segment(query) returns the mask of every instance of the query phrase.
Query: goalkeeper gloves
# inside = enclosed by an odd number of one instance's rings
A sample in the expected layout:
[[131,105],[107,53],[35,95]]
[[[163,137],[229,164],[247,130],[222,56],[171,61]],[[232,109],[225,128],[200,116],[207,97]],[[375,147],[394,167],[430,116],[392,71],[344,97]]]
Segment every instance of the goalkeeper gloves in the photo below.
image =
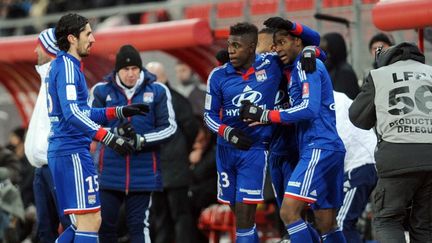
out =
[[219,130],[220,130],[219,134],[223,136],[224,139],[233,145],[238,149],[243,150],[247,150],[252,146],[253,142],[253,140],[241,130],[237,128],[229,127],[231,126],[222,125]]
[[249,119],[253,121],[260,122],[264,124],[268,124],[271,123],[269,116],[270,111],[269,110],[265,110],[258,106],[253,104],[248,100],[242,100],[241,103],[242,105],[240,109],[240,117],[242,120],[247,119],[245,120]]

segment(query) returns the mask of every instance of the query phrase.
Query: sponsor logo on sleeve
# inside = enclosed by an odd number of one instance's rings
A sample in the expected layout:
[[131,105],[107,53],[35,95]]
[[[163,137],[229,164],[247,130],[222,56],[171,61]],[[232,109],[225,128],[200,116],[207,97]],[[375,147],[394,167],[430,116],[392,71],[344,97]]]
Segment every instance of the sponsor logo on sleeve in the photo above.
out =
[[67,100],[73,101],[77,100],[77,94],[75,85],[66,85],[66,96]]
[[304,84],[303,82],[302,93],[302,98],[309,98],[309,83],[305,82]]

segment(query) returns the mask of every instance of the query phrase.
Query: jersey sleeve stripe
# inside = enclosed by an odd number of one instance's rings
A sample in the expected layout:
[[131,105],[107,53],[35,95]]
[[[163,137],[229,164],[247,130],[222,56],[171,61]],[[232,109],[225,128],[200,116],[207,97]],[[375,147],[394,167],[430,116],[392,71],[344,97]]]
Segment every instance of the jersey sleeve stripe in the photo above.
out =
[[70,108],[74,116],[83,123],[90,128],[94,130],[97,130],[101,127],[93,121],[80,111],[78,105],[75,103],[71,103],[70,106]]
[[175,115],[174,110],[172,106],[172,98],[170,93],[167,87],[163,84],[159,83],[154,83],[164,88],[166,96],[167,96],[167,101],[166,105],[168,110],[168,118],[169,126],[161,131],[147,134],[145,134],[145,138],[148,142],[152,142],[160,140],[167,138],[176,132],[177,126],[177,124],[175,120]]
[[209,114],[207,113],[209,112],[205,112],[204,115],[204,120],[207,125],[212,131],[217,133],[219,129],[219,124],[218,124],[210,118]]
[[67,58],[68,57],[63,56],[63,59],[65,67],[66,83],[69,84],[73,84],[74,82],[74,70],[72,61]]
[[285,110],[280,110],[280,112],[292,113],[305,109],[307,109],[309,102],[309,100],[308,99],[304,99],[300,105],[296,106],[293,107]]

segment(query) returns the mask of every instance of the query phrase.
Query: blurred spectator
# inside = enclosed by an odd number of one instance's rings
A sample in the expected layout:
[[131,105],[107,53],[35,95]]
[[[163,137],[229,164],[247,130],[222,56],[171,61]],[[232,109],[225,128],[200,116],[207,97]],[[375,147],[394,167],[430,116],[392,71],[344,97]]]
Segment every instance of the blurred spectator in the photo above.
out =
[[327,53],[327,59],[325,63],[333,83],[333,90],[344,93],[351,99],[354,99],[360,91],[357,77],[351,65],[347,63],[347,49],[345,41],[342,35],[334,32],[323,35],[320,47]]
[[187,98],[192,105],[194,114],[199,116],[203,114],[204,110],[205,96],[205,87],[199,84],[200,82],[194,73],[190,66],[182,62],[178,62],[175,67],[176,75],[177,80],[179,85],[176,90],[185,97]]
[[[0,20],[5,19],[14,19],[27,17],[29,14],[30,8],[31,6],[31,2],[27,0],[26,1],[22,0],[0,0]],[[12,28],[8,28],[6,29],[0,29],[0,36],[6,36],[13,35],[16,29]],[[25,30],[23,34],[28,34],[32,32],[31,30],[27,31]]]
[[191,174],[189,170],[189,156],[198,131],[198,123],[194,116],[192,107],[188,100],[170,87],[168,81],[164,68],[161,63],[153,62],[147,64],[146,68],[157,76],[157,81],[166,85],[171,92],[173,108],[176,115],[176,121],[178,128],[173,138],[163,146],[161,147],[160,154],[163,188],[163,192],[154,192],[152,196],[153,201],[152,208],[152,220],[155,231],[155,242],[158,243],[172,242],[173,240],[177,243],[183,243],[195,242],[192,235],[197,231],[196,224],[193,223],[191,212],[191,202],[188,194],[189,186],[191,182]]
[[19,160],[20,168],[20,181],[18,184],[19,189],[24,206],[25,210],[25,221],[20,226],[20,240],[24,240],[28,237],[33,237],[36,235],[32,235],[34,226],[36,221],[36,212],[34,195],[33,190],[34,168],[29,162],[24,152],[24,142],[26,131],[23,127],[18,127],[13,130],[9,137],[9,143],[7,146],[7,148],[14,152]]
[[21,180],[20,176],[21,166],[19,160],[15,155],[13,152],[6,148],[0,146],[0,168],[6,168],[8,171],[8,176],[14,185],[18,185]]
[[376,53],[377,48],[381,47],[384,49],[388,48],[390,46],[394,45],[393,37],[382,32],[379,32],[370,39],[369,44],[369,50],[374,60],[373,64],[373,68],[375,69],[377,68],[377,64],[375,59]]
[[14,129],[10,135],[9,139],[9,143],[7,146],[8,149],[15,153],[15,154],[19,160],[20,168],[20,176],[19,189],[20,189],[24,205],[26,208],[34,204],[33,184],[34,172],[34,167],[32,167],[24,153],[24,141],[26,129],[19,127]]
[[18,232],[18,226],[19,220],[24,220],[24,209],[23,205],[19,191],[11,182],[9,178],[9,172],[7,169],[0,167],[0,242],[9,243],[16,243],[20,242]]
[[[194,224],[197,225],[202,211],[210,205],[217,203],[217,184],[216,157],[216,135],[212,134],[204,125],[202,116],[199,118],[200,123],[198,135],[193,146],[193,150],[189,155],[190,164],[190,169],[192,173],[192,183],[190,187],[191,202]],[[199,231],[196,240],[200,243],[208,242],[208,238]]]

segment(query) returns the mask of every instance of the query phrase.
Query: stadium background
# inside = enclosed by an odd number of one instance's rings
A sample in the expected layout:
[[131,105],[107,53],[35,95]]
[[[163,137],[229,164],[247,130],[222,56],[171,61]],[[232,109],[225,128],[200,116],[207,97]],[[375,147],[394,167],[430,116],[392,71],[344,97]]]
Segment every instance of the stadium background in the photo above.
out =
[[[380,31],[374,24],[373,9],[385,4],[399,1],[414,6],[385,13],[393,16],[393,31],[386,32],[394,37],[395,42],[408,41],[419,42],[419,31],[410,27],[417,22],[426,22],[432,27],[432,21],[425,18],[425,11],[432,8],[432,0],[385,0],[380,2],[376,0],[250,0],[228,1],[169,0],[167,1],[133,4],[76,11],[91,19],[96,35],[96,41],[90,57],[84,60],[87,79],[90,87],[101,79],[103,75],[112,69],[116,50],[123,44],[129,43],[134,45],[141,51],[143,62],[160,61],[166,65],[171,82],[175,87],[174,65],[178,60],[188,63],[205,83],[209,71],[217,64],[213,54],[225,46],[229,26],[239,21],[249,21],[261,28],[263,20],[276,15],[300,22],[318,30],[322,34],[330,32],[339,32],[344,36],[348,46],[349,55],[348,59],[355,69],[360,83],[372,62],[368,47],[370,37]],[[0,144],[4,145],[7,136],[14,127],[27,125],[35,102],[40,82],[34,67],[36,63],[36,55],[33,51],[36,43],[36,36],[22,35],[28,27],[33,27],[38,31],[48,26],[52,26],[65,12],[42,16],[0,21],[0,30],[13,28],[13,36],[0,37]],[[424,28],[424,47],[427,63],[431,64],[432,40],[432,28]],[[130,24],[125,17],[132,14],[139,17],[136,24]],[[330,22],[328,16],[338,17]],[[384,16],[382,11],[375,18]],[[396,18],[404,14],[404,18]]]

